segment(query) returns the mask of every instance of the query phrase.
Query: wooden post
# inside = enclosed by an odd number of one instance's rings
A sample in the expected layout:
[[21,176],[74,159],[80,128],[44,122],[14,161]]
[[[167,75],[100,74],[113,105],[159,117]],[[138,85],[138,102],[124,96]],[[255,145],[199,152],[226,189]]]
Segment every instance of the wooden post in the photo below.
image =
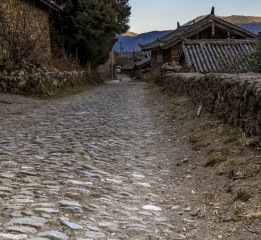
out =
[[215,36],[215,23],[212,19],[212,37]]

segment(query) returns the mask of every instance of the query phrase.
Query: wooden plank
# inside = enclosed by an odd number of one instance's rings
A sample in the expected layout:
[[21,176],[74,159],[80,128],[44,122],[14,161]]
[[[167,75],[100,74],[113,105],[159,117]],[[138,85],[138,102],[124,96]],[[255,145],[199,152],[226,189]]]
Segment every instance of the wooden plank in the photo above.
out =
[[212,21],[212,36],[215,36],[215,23],[216,22]]

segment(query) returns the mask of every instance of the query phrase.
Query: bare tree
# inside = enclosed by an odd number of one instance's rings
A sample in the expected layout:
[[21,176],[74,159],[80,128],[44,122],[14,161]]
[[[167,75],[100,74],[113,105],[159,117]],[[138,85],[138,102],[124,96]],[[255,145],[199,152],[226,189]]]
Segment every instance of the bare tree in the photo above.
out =
[[2,47],[2,54],[4,59],[9,60],[15,63],[22,61],[33,62],[37,62],[41,61],[46,57],[48,50],[48,45],[50,45],[49,34],[49,28],[48,24],[44,24],[40,21],[36,21],[37,17],[40,17],[33,11],[28,11],[28,8],[33,8],[34,7],[26,3],[22,3],[16,6],[11,10],[5,7],[4,3],[0,3],[0,43]]

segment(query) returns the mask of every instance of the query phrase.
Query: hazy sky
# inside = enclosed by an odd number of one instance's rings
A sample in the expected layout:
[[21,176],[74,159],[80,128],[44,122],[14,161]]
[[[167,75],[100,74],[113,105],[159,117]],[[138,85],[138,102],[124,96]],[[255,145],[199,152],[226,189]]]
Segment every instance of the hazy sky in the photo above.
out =
[[213,5],[215,8],[215,14],[221,16],[237,15],[256,16],[261,16],[261,0],[129,0],[129,3],[132,8],[132,14],[130,18],[130,30],[137,33],[141,33],[156,30],[170,30],[175,29],[177,25],[177,21],[179,21],[181,25],[193,19],[198,16],[203,15],[209,14]]

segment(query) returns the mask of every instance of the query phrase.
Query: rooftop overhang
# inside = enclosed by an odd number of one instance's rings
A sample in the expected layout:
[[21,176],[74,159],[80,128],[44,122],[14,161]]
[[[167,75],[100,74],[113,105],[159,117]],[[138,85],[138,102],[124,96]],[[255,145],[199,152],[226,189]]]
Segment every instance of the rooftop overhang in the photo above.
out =
[[141,61],[136,63],[136,66],[139,68],[141,68],[145,66],[150,64],[151,62],[151,58],[146,58],[148,59],[145,59]]
[[160,49],[160,42],[159,44],[158,40],[155,41],[150,44],[143,46],[144,45],[139,45],[142,51],[144,52],[154,50]]

